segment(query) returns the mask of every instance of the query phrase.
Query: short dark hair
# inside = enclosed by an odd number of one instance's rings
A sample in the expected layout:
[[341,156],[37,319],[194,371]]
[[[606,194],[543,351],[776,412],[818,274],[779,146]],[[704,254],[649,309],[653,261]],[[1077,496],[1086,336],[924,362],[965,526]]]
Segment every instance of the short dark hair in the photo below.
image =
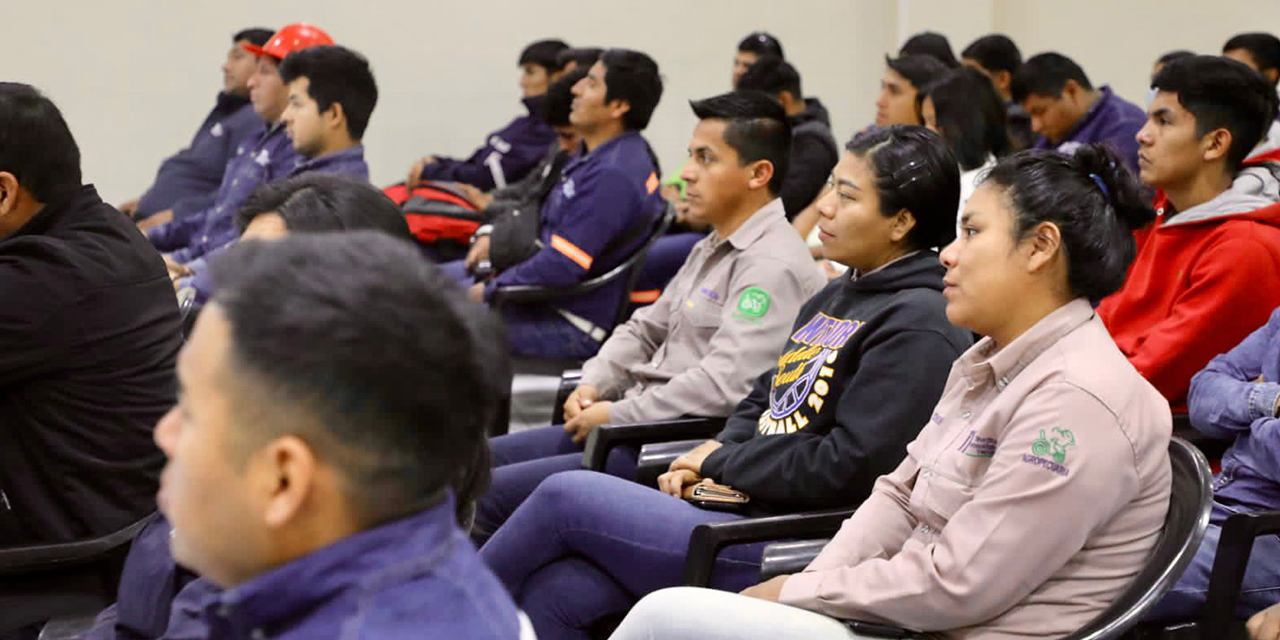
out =
[[1136,253],[1133,232],[1153,221],[1155,215],[1138,182],[1117,153],[1104,143],[1092,143],[1081,146],[1070,156],[1050,150],[1029,150],[1002,159],[987,174],[980,184],[990,183],[1001,190],[1014,212],[1014,238],[1021,241],[1040,222],[1051,222],[1059,228],[1068,267],[1068,286],[1073,297],[1084,297],[1096,302],[1116,291],[1123,285],[1128,268]]
[[82,183],[80,151],[61,112],[53,102],[34,87],[23,83],[0,82],[0,170],[13,174],[22,188],[29,192],[39,202],[48,203],[80,187]]
[[626,101],[631,108],[623,117],[623,124],[627,130],[642,130],[647,126],[663,92],[663,85],[657,63],[645,53],[626,49],[612,48],[601,54],[599,61],[605,68],[606,103],[616,100]]
[[739,80],[736,88],[740,90],[750,90],[759,91],[775,96],[783,92],[790,93],[794,99],[803,99],[801,78],[795,67],[783,59],[775,56],[764,56],[749,67]]
[[508,358],[501,328],[492,315],[465,298],[463,292],[411,245],[371,230],[337,234],[300,234],[275,241],[239,242],[210,263],[218,288],[213,300],[231,326],[227,374],[248,382],[236,401],[252,411],[267,411],[269,415],[234,436],[248,443],[266,442],[287,433],[297,435],[340,474],[342,490],[366,526],[401,517],[432,504],[446,488],[473,486],[477,470],[467,468],[483,458],[486,428],[502,415],[510,383]]
[[1237,49],[1242,49],[1248,51],[1258,67],[1258,71],[1275,70],[1280,73],[1280,39],[1270,33],[1260,32],[1250,32],[1234,36],[1225,43],[1222,49],[1223,53]]
[[578,66],[573,70],[549,85],[541,109],[542,118],[549,126],[566,126],[570,124],[570,115],[573,97],[571,88],[588,74],[588,67]]
[[367,60],[357,52],[338,45],[312,46],[290,53],[281,64],[279,71],[282,81],[287,84],[300,77],[305,77],[309,80],[308,93],[316,103],[319,111],[324,112],[335,102],[341,105],[346,118],[348,130],[351,137],[358,140],[362,138],[377,102],[378,92],[376,82]]
[[1014,73],[1022,63],[1022,56],[1019,49],[1012,39],[1003,34],[991,34],[979,38],[972,42],[962,52],[960,57],[974,60],[985,69],[992,72],[1003,71]]
[[948,67],[937,59],[930,56],[920,55],[906,55],[895,58],[886,57],[886,65],[891,69],[908,80],[917,90],[931,81],[944,75],[948,72]]
[[561,51],[557,55],[557,68],[562,69],[567,66],[569,62],[574,62],[578,68],[589,68],[597,61],[604,50],[597,47],[583,47],[579,48],[568,48]]
[[233,44],[243,40],[253,45],[260,47],[264,46],[276,31],[258,27],[254,27],[241,30],[234,35],[232,39]]
[[1250,67],[1238,61],[1220,56],[1193,56],[1168,62],[1152,79],[1152,88],[1177,94],[1179,104],[1194,116],[1196,124],[1195,133],[1199,138],[1218,128],[1228,129],[1233,139],[1226,157],[1228,170],[1233,174],[1264,135],[1277,114],[1277,95],[1272,85]]
[[1011,95],[1016,102],[1022,102],[1031,94],[1055,98],[1060,97],[1063,89],[1069,80],[1073,80],[1084,89],[1091,90],[1093,87],[1083,69],[1070,58],[1055,52],[1046,52],[1034,56],[1025,61],[1014,74],[1010,86]]
[[364,181],[340,175],[309,172],[281,180],[264,183],[253,190],[236,214],[235,224],[241,233],[259,215],[270,212],[280,214],[289,232],[351,231],[361,229],[380,230],[402,240],[410,240],[409,228],[398,206],[381,192]]
[[524,48],[519,58],[518,65],[533,64],[541,66],[550,73],[560,70],[563,66],[558,59],[558,55],[569,48],[568,44],[558,39],[547,39],[534,42]]
[[962,169],[973,170],[985,164],[989,156],[1001,157],[1008,152],[1010,144],[1006,128],[1007,118],[1005,103],[988,77],[977,69],[963,67],[952,71],[942,77],[927,84],[916,93],[917,111],[927,97],[933,101],[937,125],[942,135],[947,141]]
[[899,51],[899,56],[914,55],[923,55],[932,57],[950,68],[959,67],[959,62],[954,55],[948,39],[941,33],[926,31],[911,36],[902,46]]
[[712,119],[725,120],[727,124],[723,136],[726,143],[738,153],[741,166],[761,160],[769,161],[773,166],[774,172],[768,184],[769,193],[776,196],[780,192],[789,167],[791,139],[791,128],[785,110],[774,98],[762,92],[738,90],[701,100],[689,101],[695,115],[701,120]]
[[909,210],[915,219],[915,225],[907,239],[915,250],[945,246],[955,239],[955,221],[960,195],[959,167],[945,140],[925,127],[914,125],[893,125],[871,128],[856,135],[846,146],[847,151],[867,161],[875,176],[875,188],[880,201],[880,212],[889,218],[903,209]]
[[754,53],[760,56],[770,55],[785,59],[785,57],[782,46],[779,40],[773,35],[763,31],[757,31],[749,34],[740,41],[738,45],[738,51]]
[[1197,55],[1193,52],[1188,50],[1174,50],[1165,53],[1158,58],[1155,64],[1163,65],[1178,59],[1187,58]]

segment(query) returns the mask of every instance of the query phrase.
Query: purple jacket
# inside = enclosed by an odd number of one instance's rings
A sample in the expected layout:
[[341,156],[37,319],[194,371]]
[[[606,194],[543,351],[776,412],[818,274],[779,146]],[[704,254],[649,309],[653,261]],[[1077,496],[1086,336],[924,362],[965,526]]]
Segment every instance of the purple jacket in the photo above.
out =
[[1108,85],[1100,88],[1102,96],[1089,110],[1062,141],[1055,144],[1042,136],[1038,137],[1032,148],[1039,149],[1054,149],[1070,155],[1080,145],[1097,142],[1109,143],[1125,160],[1132,171],[1137,171],[1138,146],[1135,137],[1147,119],[1143,109],[1114,94]]
[[538,96],[521,100],[529,113],[516,118],[505,127],[488,135],[484,144],[465,160],[437,156],[437,161],[424,167],[421,178],[431,180],[464,182],[486,191],[518,181],[543,159],[549,146],[556,138],[554,130],[542,119],[540,112],[544,97]]
[[1268,322],[1227,353],[1218,356],[1192,378],[1188,404],[1191,422],[1196,429],[1211,437],[1235,441],[1221,458],[1221,471],[1215,483],[1215,499],[1244,507],[1250,511],[1280,509],[1280,420],[1273,415],[1280,387],[1280,308],[1270,316]]
[[207,207],[212,201],[228,163],[261,129],[263,122],[246,98],[221,92],[214,107],[196,132],[189,145],[163,161],[151,186],[140,198],[137,205],[137,213],[141,218],[169,208],[187,210],[202,204]]
[[175,220],[148,231],[148,237],[161,252],[171,252],[207,240],[206,226],[211,219],[231,218],[247,198],[251,191],[259,185],[289,175],[300,161],[282,123],[277,123],[269,126],[264,123],[249,144],[227,164],[220,186],[210,206],[194,212],[181,212],[175,207]]

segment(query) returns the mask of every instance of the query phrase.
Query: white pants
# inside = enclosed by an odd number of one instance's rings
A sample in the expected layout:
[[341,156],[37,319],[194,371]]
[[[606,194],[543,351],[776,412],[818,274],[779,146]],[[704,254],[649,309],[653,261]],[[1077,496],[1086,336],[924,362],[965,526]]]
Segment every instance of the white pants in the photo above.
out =
[[674,587],[654,592],[639,600],[609,640],[862,640],[867,637],[851,632],[840,621],[821,614],[790,606],[716,590],[688,587]]

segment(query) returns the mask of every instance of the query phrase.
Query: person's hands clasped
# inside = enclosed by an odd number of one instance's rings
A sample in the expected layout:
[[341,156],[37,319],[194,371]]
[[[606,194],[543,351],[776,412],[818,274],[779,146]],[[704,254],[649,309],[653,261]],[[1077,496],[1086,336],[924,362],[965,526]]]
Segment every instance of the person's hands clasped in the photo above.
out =
[[583,409],[575,416],[567,421],[564,427],[565,432],[571,434],[574,444],[583,444],[593,428],[609,423],[609,408],[613,402],[605,401],[595,401]]
[[693,485],[703,481],[703,478],[696,473],[687,469],[671,470],[659,476],[658,481],[658,488],[665,493],[679,499],[683,498],[683,494],[685,487]]
[[675,459],[670,466],[669,471],[687,470],[699,475],[702,473],[701,468],[704,461],[710,454],[721,447],[723,444],[715,440],[708,440],[686,453]]
[[599,400],[599,392],[593,385],[587,384],[579,384],[570,394],[563,405],[565,421],[569,421],[576,417],[579,413],[588,408],[594,403]]

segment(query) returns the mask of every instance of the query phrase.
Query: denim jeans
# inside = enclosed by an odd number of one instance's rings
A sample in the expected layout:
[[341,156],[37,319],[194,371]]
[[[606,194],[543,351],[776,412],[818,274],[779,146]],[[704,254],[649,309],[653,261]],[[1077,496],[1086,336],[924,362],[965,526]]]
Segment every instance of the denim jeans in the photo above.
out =
[[[587,639],[587,629],[600,618],[625,611],[639,598],[658,589],[680,585],[690,533],[700,523],[741,519],[739,515],[700,509],[662,492],[605,474],[578,470],[558,473],[544,480],[481,549],[481,558],[493,570],[531,620],[540,640]],[[764,542],[723,548],[716,559],[712,576],[712,587],[736,591],[756,583]]]
[[[481,546],[511,515],[544,479],[558,472],[581,469],[583,446],[572,442],[571,436],[565,432],[561,424],[494,437],[489,440],[492,456],[493,471],[490,487],[477,503],[476,519],[472,531],[472,540]],[[612,449],[606,461],[605,472],[627,480],[634,478],[638,451],[636,447],[625,446]]]
[[[1215,500],[1212,508],[1210,525],[1200,546],[1191,563],[1174,586],[1147,617],[1153,620],[1182,620],[1198,617],[1205,602],[1211,571],[1223,525],[1228,517],[1237,512],[1231,507]],[[1268,535],[1255,539],[1242,585],[1235,613],[1238,618],[1246,618],[1280,600],[1280,536]]]

